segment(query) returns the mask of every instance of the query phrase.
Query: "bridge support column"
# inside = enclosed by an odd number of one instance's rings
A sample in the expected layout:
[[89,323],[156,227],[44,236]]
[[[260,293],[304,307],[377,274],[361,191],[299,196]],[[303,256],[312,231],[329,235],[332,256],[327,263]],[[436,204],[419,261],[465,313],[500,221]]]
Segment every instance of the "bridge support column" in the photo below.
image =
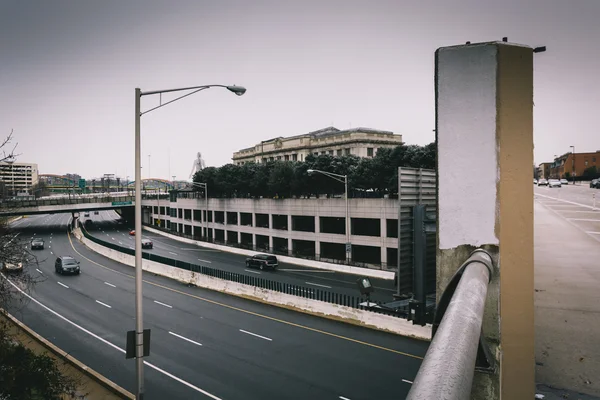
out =
[[528,47],[501,42],[494,42],[440,48],[436,53],[436,136],[438,148],[438,222],[437,289],[438,299],[452,276],[474,248],[482,247],[492,254],[498,267],[489,288],[483,325],[483,332],[496,358],[496,369],[490,373],[476,373],[472,393],[473,399],[533,399],[535,393],[533,279],[533,189],[531,171],[533,160],[533,50]]

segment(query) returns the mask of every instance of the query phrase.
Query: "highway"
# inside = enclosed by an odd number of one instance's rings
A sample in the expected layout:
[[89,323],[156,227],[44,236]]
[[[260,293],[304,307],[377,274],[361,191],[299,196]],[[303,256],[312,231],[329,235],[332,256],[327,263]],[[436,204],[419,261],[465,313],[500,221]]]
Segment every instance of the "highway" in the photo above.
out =
[[[245,267],[246,256],[226,252],[188,244],[160,235],[145,231],[142,236],[152,240],[154,244],[154,249],[143,251],[169,258],[223,270],[251,275],[260,275],[264,278],[314,289],[319,289],[352,296],[360,296],[356,282],[359,276],[289,264],[281,263],[277,271],[262,271]],[[86,225],[89,233],[101,239],[134,249],[134,237],[128,234],[130,228],[118,223],[120,217],[115,211],[99,211],[99,214],[90,213],[90,217],[80,217],[83,222],[90,219],[94,222],[91,226]],[[394,286],[392,280],[369,278],[376,289],[370,298],[374,301],[388,302],[393,300]]]
[[[416,374],[428,345],[424,342],[316,317],[178,283],[165,278],[144,273],[144,327],[152,329],[151,354],[146,360],[145,377],[146,399],[330,399],[335,400],[400,399],[405,397]],[[38,333],[97,371],[128,390],[135,393],[135,366],[133,360],[124,360],[125,332],[134,328],[134,290],[133,269],[96,254],[67,234],[68,214],[30,216],[13,224],[22,241],[37,236],[44,238],[47,248],[34,251],[40,264],[26,266],[26,271],[40,280],[28,295],[31,299],[23,305],[16,301],[9,310]],[[56,255],[71,255],[81,262],[82,275],[62,276],[53,272]]]

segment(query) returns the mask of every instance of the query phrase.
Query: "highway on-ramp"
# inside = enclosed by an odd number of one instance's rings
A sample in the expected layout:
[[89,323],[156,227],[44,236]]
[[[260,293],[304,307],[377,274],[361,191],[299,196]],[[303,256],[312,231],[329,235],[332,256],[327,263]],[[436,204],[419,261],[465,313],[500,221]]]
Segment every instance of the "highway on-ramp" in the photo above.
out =
[[[246,256],[185,243],[152,232],[144,231],[142,236],[153,241],[154,249],[143,250],[149,253],[194,264],[232,272],[259,276],[263,278],[304,287],[308,289],[318,289],[351,296],[361,296],[356,283],[359,276],[332,271],[301,266],[291,264],[281,263],[276,272],[259,270],[245,267]],[[85,225],[90,234],[102,240],[134,249],[134,236],[129,236],[129,230],[126,225],[119,223],[120,217],[115,211],[101,211],[97,214],[91,213],[89,217],[82,217],[82,223],[90,219],[94,222]],[[376,290],[371,296],[372,301],[390,302],[394,300],[393,295],[395,291],[393,280],[370,278]]]
[[[420,365],[428,343],[316,317],[182,284],[165,278],[144,273],[144,327],[152,329],[151,356],[145,359],[145,399],[333,399],[400,399],[405,397]],[[10,311],[41,335],[127,390],[135,391],[135,363],[124,356],[126,332],[135,326],[133,269],[94,253],[67,233],[68,215],[35,216],[17,221],[13,226],[23,241],[35,236],[45,238],[45,250],[35,250],[40,265],[28,265],[26,271],[40,280],[30,292],[21,296],[30,296],[24,306],[16,300]],[[81,262],[82,275],[64,276],[54,273],[54,260],[57,255],[71,255]]]

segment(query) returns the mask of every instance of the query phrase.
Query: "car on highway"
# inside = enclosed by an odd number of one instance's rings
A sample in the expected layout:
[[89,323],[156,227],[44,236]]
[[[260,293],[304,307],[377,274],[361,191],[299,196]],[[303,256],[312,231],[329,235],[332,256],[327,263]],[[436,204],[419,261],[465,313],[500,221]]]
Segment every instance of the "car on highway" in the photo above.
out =
[[72,256],[58,256],[55,262],[55,271],[60,274],[80,274],[81,272],[80,266],[80,262],[76,261]]
[[246,259],[246,267],[255,267],[261,269],[259,270],[270,269],[275,270],[278,266],[278,262],[277,257],[271,255],[263,254],[258,254],[253,256]]
[[153,243],[151,240],[142,238],[144,239],[141,239],[141,244],[143,249],[152,249],[153,247]]
[[23,262],[19,261],[20,262],[12,261],[4,261],[2,264],[2,271],[6,273],[19,273],[23,271]]
[[593,179],[590,183],[590,188],[596,188],[600,189],[600,179]]
[[555,187],[560,188],[562,187],[560,180],[556,179],[550,179],[548,182],[548,187],[551,188]]
[[560,179],[561,186],[562,185],[568,185],[569,183],[567,179]]
[[43,239],[41,238],[35,238],[31,240],[30,246],[32,250],[40,249],[43,250],[45,246],[45,243]]
[[536,184],[539,186],[548,186],[548,181],[545,179],[539,179],[538,183]]
[[130,230],[129,233],[130,236],[135,236],[135,230]]

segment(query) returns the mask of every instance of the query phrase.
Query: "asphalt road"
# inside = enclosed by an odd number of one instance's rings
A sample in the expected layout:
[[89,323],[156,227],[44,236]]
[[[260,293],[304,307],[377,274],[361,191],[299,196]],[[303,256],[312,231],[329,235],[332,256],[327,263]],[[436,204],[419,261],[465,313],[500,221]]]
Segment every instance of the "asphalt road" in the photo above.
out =
[[[544,186],[540,187],[536,186],[534,190],[535,200],[542,204],[551,211],[594,239],[600,242],[600,190],[589,188],[589,184],[584,184],[580,185],[565,185],[560,188],[549,188]],[[594,196],[595,198],[595,210],[594,207]]]
[[[151,352],[145,369],[146,399],[339,399],[400,399],[406,396],[427,348],[428,343],[320,318],[198,288],[189,287],[162,277],[144,273],[144,327],[152,329]],[[130,391],[135,392],[135,366],[133,360],[124,360],[125,332],[134,328],[134,283],[132,269],[94,253],[65,233],[69,215],[31,216],[13,224],[22,241],[37,236],[44,238],[47,248],[34,251],[40,264],[26,266],[26,271],[40,280],[29,293],[30,299],[23,305],[17,301],[9,310],[37,332],[89,366]],[[81,262],[82,275],[58,276],[53,269],[56,255],[72,255]]]
[[[600,336],[600,326],[598,322],[600,314],[600,242],[600,209],[593,210],[593,194],[600,198],[600,190],[592,189],[588,186],[568,185],[561,188],[550,189],[536,186],[534,207],[535,213],[535,333],[536,379],[538,383],[598,396],[600,395],[600,348],[597,341]],[[568,398],[588,398],[574,395]]]
[[[154,248],[143,251],[169,258],[232,272],[259,275],[267,279],[302,286],[308,289],[319,289],[352,296],[360,296],[356,281],[360,276],[311,268],[290,264],[281,263],[276,271],[263,271],[245,267],[246,256],[226,252],[183,243],[151,232],[144,231],[143,237],[153,240]],[[128,235],[129,229],[125,226],[118,223],[119,217],[115,211],[100,211],[98,215],[91,213],[89,217],[81,217],[82,222],[90,219],[95,222],[90,226],[85,225],[89,233],[100,239],[134,249],[134,237]],[[393,301],[394,287],[392,280],[369,278],[376,289],[370,298],[374,301],[388,302]]]

